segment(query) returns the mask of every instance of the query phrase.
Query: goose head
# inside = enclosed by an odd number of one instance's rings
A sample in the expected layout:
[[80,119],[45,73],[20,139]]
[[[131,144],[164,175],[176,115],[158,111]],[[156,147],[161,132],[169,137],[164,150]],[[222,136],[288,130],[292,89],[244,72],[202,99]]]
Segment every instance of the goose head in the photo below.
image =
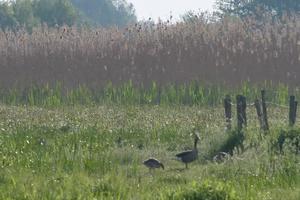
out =
[[194,134],[194,139],[195,137],[194,142],[194,148],[196,149],[197,148],[197,144],[200,139],[199,133],[197,130]]

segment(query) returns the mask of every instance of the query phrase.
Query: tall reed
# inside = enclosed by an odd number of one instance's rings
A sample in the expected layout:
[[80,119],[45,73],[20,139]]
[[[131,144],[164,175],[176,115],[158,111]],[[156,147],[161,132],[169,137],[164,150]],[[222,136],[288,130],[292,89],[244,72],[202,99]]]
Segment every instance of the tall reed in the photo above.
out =
[[300,21],[297,15],[274,19],[267,17],[262,21],[256,21],[250,18],[243,20],[232,18],[225,18],[219,21],[208,20],[205,15],[197,15],[194,20],[187,22],[179,22],[175,23],[163,22],[155,23],[148,21],[130,26],[125,29],[119,29],[115,27],[104,29],[90,29],[71,27],[50,28],[43,26],[34,29],[31,35],[24,30],[15,31],[0,31],[0,87],[11,88],[13,84],[22,87],[27,87],[33,84],[41,85],[46,84],[52,85],[59,81],[67,88],[74,88],[84,84],[87,88],[102,89],[109,82],[116,86],[131,80],[133,85],[151,87],[153,80],[159,85],[168,85],[168,83],[186,83],[196,80],[211,83],[224,83],[234,86],[246,81],[257,83],[262,83],[266,80],[276,83],[280,82],[291,85],[299,85],[300,61]]

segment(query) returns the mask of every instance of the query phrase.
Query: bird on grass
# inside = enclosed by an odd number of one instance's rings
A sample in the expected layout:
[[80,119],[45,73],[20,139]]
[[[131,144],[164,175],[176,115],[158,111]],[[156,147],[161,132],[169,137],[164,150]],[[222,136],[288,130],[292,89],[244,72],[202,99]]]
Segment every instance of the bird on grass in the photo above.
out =
[[164,165],[158,160],[154,158],[150,158],[144,161],[143,162],[144,165],[149,168],[150,172],[152,172],[150,171],[156,168],[160,168],[161,167],[164,171]]
[[200,138],[199,139],[198,133],[195,133],[194,136],[195,136],[194,143],[194,148],[191,150],[184,151],[180,153],[176,154],[176,159],[184,163],[185,163],[186,167],[187,170],[188,166],[188,163],[190,163],[194,161],[198,158],[198,153],[197,144]]
[[213,157],[213,161],[216,163],[220,163],[225,162],[225,161],[230,159],[230,154],[225,152],[220,152]]

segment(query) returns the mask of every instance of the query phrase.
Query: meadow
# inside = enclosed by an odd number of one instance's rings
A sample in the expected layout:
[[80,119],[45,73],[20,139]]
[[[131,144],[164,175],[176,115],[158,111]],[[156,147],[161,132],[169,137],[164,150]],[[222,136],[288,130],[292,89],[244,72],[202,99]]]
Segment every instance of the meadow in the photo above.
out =
[[[155,104],[150,102],[141,104],[135,102],[126,104],[121,102],[85,104],[79,101],[74,104],[48,105],[36,104],[29,105],[25,101],[16,105],[2,103],[0,107],[0,168],[0,199],[187,199],[271,199],[278,200],[283,199],[296,200],[300,198],[300,159],[291,140],[284,143],[284,153],[280,153],[277,147],[278,136],[281,132],[293,130],[299,134],[299,119],[294,128],[288,127],[288,110],[285,106],[268,105],[270,130],[267,134],[261,132],[254,108],[250,106],[247,111],[248,117],[248,127],[243,130],[245,138],[243,143],[246,150],[242,152],[235,148],[232,155],[219,162],[214,161],[213,157],[236,131],[228,131],[225,127],[224,111],[221,103],[223,94],[215,92],[216,104],[210,105],[208,100],[204,98],[197,104],[186,105],[182,102]],[[200,132],[199,158],[186,169],[184,164],[174,159],[176,153],[193,147],[192,133],[196,130]],[[162,161],[165,166],[165,170],[158,169],[151,173],[141,162],[150,157],[155,157]],[[278,95],[268,92],[269,101],[285,105],[286,101],[281,102]],[[282,85],[275,94],[287,94]],[[235,127],[235,109],[233,109],[233,127]],[[255,98],[254,93],[249,96],[249,100]],[[35,103],[39,97],[36,92]],[[207,91],[216,89],[207,87]]]

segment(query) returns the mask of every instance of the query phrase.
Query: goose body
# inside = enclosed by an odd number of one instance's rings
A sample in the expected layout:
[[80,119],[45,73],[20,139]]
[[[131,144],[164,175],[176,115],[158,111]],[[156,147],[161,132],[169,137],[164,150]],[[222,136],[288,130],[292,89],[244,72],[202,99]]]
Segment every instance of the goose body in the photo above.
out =
[[148,159],[144,161],[143,160],[143,164],[151,170],[152,169],[158,168],[162,167],[160,168],[164,169],[164,165],[158,160],[154,158],[150,158]]
[[194,150],[190,150],[186,151],[176,154],[177,159],[183,162],[184,163],[189,163],[197,159],[198,155],[198,150],[196,149],[192,149]]
[[213,157],[213,161],[217,163],[220,163],[226,160],[228,160],[228,159],[230,155],[228,153],[224,152],[219,152],[218,154]]
[[199,140],[199,136],[195,134],[194,149],[186,151],[184,151],[180,153],[176,154],[177,161],[178,160],[179,160],[184,163],[185,163],[187,169],[188,167],[188,163],[190,163],[194,161],[198,158],[198,153],[197,144]]

